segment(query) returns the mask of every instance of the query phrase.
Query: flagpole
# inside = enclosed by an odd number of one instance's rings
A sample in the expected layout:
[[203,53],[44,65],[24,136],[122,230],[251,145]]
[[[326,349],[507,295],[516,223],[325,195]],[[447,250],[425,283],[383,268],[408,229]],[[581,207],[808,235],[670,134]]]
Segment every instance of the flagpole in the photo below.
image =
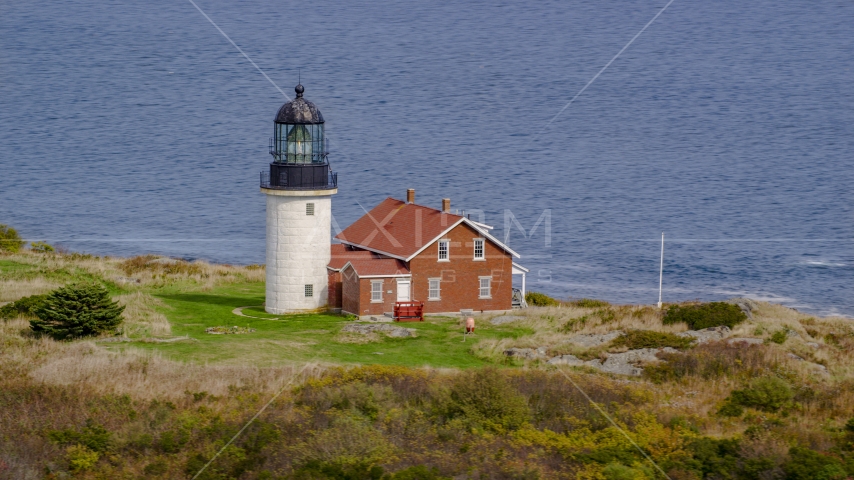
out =
[[663,271],[664,245],[664,232],[662,232],[661,243],[661,251],[660,268],[659,291],[659,296],[657,305],[659,309],[662,307],[662,293]]

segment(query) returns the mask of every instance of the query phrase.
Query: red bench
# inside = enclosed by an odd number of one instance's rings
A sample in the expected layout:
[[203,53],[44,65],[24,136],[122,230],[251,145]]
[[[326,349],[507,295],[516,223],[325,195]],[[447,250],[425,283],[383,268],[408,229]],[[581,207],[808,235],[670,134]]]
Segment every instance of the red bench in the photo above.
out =
[[395,302],[393,316],[395,321],[404,322],[423,321],[423,313],[424,303],[416,301],[407,301],[403,302]]

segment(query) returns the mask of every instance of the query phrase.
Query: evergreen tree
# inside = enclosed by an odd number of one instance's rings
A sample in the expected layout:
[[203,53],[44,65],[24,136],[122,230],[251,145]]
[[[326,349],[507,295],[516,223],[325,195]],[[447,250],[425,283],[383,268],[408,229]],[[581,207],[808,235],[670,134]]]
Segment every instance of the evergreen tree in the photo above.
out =
[[56,339],[70,339],[96,335],[113,329],[121,323],[124,306],[119,306],[117,302],[113,302],[107,290],[101,284],[76,284],[57,289],[49,294],[41,307],[37,309],[36,314],[38,318],[30,321],[31,328],[34,332],[46,334]]

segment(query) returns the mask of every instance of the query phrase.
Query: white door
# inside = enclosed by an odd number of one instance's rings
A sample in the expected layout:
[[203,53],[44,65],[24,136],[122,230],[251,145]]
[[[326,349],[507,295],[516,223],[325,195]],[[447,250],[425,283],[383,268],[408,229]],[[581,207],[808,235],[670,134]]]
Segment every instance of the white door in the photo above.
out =
[[402,281],[400,279],[397,283],[397,302],[404,301],[410,301],[410,290],[411,282],[408,280]]

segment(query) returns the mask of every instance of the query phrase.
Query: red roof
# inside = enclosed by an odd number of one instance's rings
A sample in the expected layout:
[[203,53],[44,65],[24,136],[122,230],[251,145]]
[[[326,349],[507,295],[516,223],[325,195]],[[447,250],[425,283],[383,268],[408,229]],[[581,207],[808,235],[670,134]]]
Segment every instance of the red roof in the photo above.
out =
[[439,210],[414,204],[409,204],[389,197],[382,202],[335,237],[344,242],[402,258],[409,258],[453,225],[462,220],[462,216],[443,212]]
[[340,244],[333,244],[331,247],[331,260],[328,267],[334,270],[341,270],[349,263],[360,277],[367,276],[380,276],[407,275],[411,272],[406,266],[405,262],[366,250],[354,249],[346,245]]

